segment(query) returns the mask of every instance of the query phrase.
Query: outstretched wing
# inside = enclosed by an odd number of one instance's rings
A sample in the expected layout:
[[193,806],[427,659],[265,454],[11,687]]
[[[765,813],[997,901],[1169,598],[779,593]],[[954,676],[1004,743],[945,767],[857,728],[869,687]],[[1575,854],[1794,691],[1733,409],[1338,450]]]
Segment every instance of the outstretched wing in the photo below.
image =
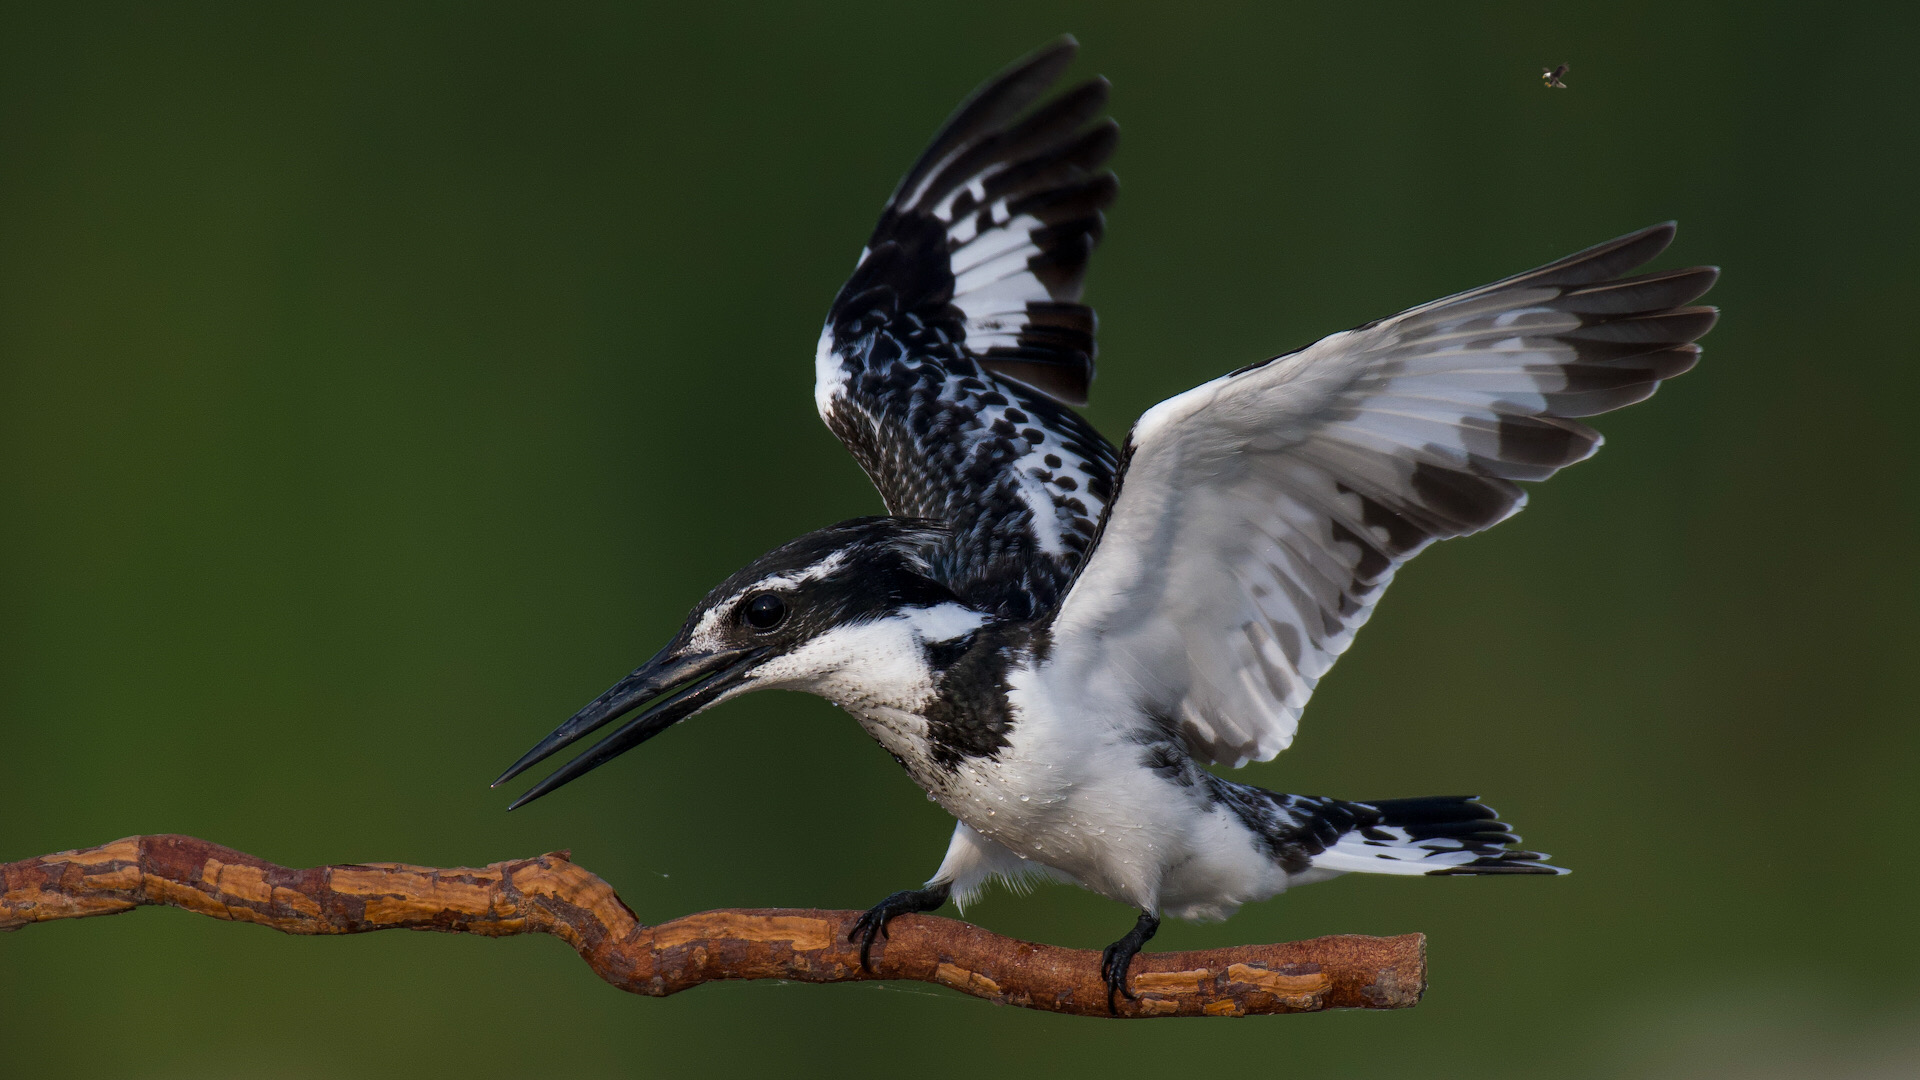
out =
[[1397,569],[1434,540],[1476,533],[1520,510],[1527,495],[1514,481],[1538,481],[1596,451],[1601,435],[1572,419],[1636,403],[1694,364],[1716,310],[1689,304],[1710,289],[1718,271],[1707,267],[1620,278],[1665,249],[1675,232],[1671,223],[1633,234],[1521,275],[1413,309],[1210,382],[1149,409],[1130,435],[1118,493],[1093,551],[1053,622],[1053,656],[1066,685],[1137,685],[1141,707],[1179,733],[1198,757],[1235,765],[1270,758],[1289,745],[1307,698],[1368,617]]
[[958,109],[894,192],[852,276],[834,301],[816,355],[816,400],[823,420],[852,452],[894,514],[948,522],[956,539],[953,579],[969,600],[1020,617],[1052,607],[1090,545],[1118,459],[1112,446],[1066,405],[1084,403],[1093,372],[1096,317],[1078,301],[1085,269],[1118,186],[1105,165],[1115,145],[1117,126],[1099,119],[1109,92],[1105,80],[1086,82],[1033,109],[1078,49],[1069,37],[1042,49],[981,88]]

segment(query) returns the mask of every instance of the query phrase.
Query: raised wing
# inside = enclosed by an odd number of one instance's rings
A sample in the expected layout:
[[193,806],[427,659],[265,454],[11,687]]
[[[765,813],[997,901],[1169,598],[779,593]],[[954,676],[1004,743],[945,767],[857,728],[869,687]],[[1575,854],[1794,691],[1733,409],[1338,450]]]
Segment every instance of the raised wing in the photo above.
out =
[[1668,246],[1675,229],[1670,223],[1638,232],[1521,275],[1414,309],[1209,382],[1149,409],[1130,435],[1119,490],[1092,554],[1055,617],[1054,662],[1067,685],[1138,685],[1142,707],[1174,729],[1199,757],[1235,765],[1270,758],[1289,745],[1309,695],[1367,619],[1396,570],[1431,542],[1484,530],[1521,509],[1527,495],[1514,481],[1538,481],[1596,451],[1601,435],[1571,419],[1642,401],[1664,380],[1692,368],[1717,312],[1689,304],[1710,289],[1718,270],[1699,268],[1621,278]]
[[1109,90],[1104,79],[1084,83],[1033,109],[1070,62],[1078,46],[1068,37],[1033,54],[980,89],[958,109],[894,192],[852,276],[832,305],[816,356],[816,400],[823,420],[853,453],[895,515],[945,520],[956,536],[953,582],[970,601],[1019,617],[1052,608],[1091,543],[1118,462],[1113,446],[1065,405],[1084,403],[1093,371],[1096,318],[1079,299],[1085,268],[1118,187],[1105,167],[1118,132],[1111,120],[1099,121]]

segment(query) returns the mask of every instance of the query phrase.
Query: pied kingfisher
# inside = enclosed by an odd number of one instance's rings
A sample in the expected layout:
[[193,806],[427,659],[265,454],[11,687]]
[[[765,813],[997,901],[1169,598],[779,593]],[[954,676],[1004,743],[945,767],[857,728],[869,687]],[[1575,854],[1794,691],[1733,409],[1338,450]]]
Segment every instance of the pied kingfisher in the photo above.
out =
[[1657,225],[1504,280],[1423,305],[1232,372],[1148,409],[1118,451],[1069,407],[1084,404],[1094,371],[1095,313],[1079,301],[1084,271],[1118,187],[1106,165],[1117,140],[1101,78],[1039,103],[1077,51],[1066,37],[1018,63],[964,101],[898,186],[828,315],[815,357],[817,411],[879,489],[891,516],[847,520],[774,549],[710,591],[665,648],[538,743],[497,784],[643,704],[652,706],[516,800],[520,807],[700,712],[750,690],[810,691],[844,708],[957,822],[946,856],[927,884],[883,899],[854,928],[864,965],[891,917],[975,899],[990,878],[1066,880],[1138,909],[1137,924],[1102,955],[1109,1008],[1162,915],[1213,920],[1291,887],[1349,873],[1556,874],[1472,796],[1363,801],[1279,794],[1227,780],[1204,767],[1269,759],[1288,746],[1311,692],[1368,618],[1396,570],[1433,541],[1487,529],[1524,506],[1522,487],[1594,453],[1602,437],[1575,419],[1637,402],[1694,365],[1716,310],[1690,304],[1716,281],[1713,267],[1622,276],[1665,250],[1675,228]]

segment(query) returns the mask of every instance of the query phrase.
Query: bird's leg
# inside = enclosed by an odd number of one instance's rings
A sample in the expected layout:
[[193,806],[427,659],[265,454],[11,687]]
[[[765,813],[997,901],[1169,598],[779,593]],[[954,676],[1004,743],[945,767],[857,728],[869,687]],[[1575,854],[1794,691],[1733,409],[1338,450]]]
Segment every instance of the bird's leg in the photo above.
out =
[[1145,943],[1156,934],[1161,920],[1150,911],[1142,911],[1134,927],[1123,937],[1105,948],[1102,953],[1101,974],[1107,986],[1109,1012],[1117,1016],[1116,994],[1130,1000],[1138,999],[1126,986],[1127,974],[1131,962]]
[[848,940],[861,942],[860,958],[862,969],[871,970],[870,953],[876,938],[887,935],[887,923],[900,914],[932,911],[944,905],[950,897],[951,883],[941,883],[922,889],[896,892],[862,914],[848,935]]

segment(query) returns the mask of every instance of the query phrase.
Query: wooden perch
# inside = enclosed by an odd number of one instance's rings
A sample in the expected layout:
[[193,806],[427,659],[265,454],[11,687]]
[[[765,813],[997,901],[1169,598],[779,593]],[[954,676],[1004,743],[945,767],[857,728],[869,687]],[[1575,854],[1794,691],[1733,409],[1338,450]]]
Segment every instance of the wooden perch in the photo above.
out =
[[[32,923],[121,913],[145,904],[178,907],[228,921],[253,922],[295,935],[349,934],[397,928],[499,936],[544,932],[564,939],[606,981],[629,992],[662,997],[712,980],[773,978],[810,982],[905,979],[936,983],[999,1003],[1075,1015],[1108,1016],[1097,953],[1018,941],[955,920],[907,914],[891,923],[891,937],[876,944],[872,971],[864,971],[846,937],[859,912],[806,909],[724,909],[687,916],[652,927],[642,925],[607,883],[571,862],[567,852],[473,868],[434,868],[382,862],[292,870],[204,840],[178,835],[152,835],[0,865],[0,931]],[[1301,942],[1138,956],[1130,983],[1140,1000],[1119,1002],[1121,1017],[1262,1015],[1342,1008],[1392,1009],[1414,1006],[1425,988],[1424,935],[1394,937],[1332,936]]]

